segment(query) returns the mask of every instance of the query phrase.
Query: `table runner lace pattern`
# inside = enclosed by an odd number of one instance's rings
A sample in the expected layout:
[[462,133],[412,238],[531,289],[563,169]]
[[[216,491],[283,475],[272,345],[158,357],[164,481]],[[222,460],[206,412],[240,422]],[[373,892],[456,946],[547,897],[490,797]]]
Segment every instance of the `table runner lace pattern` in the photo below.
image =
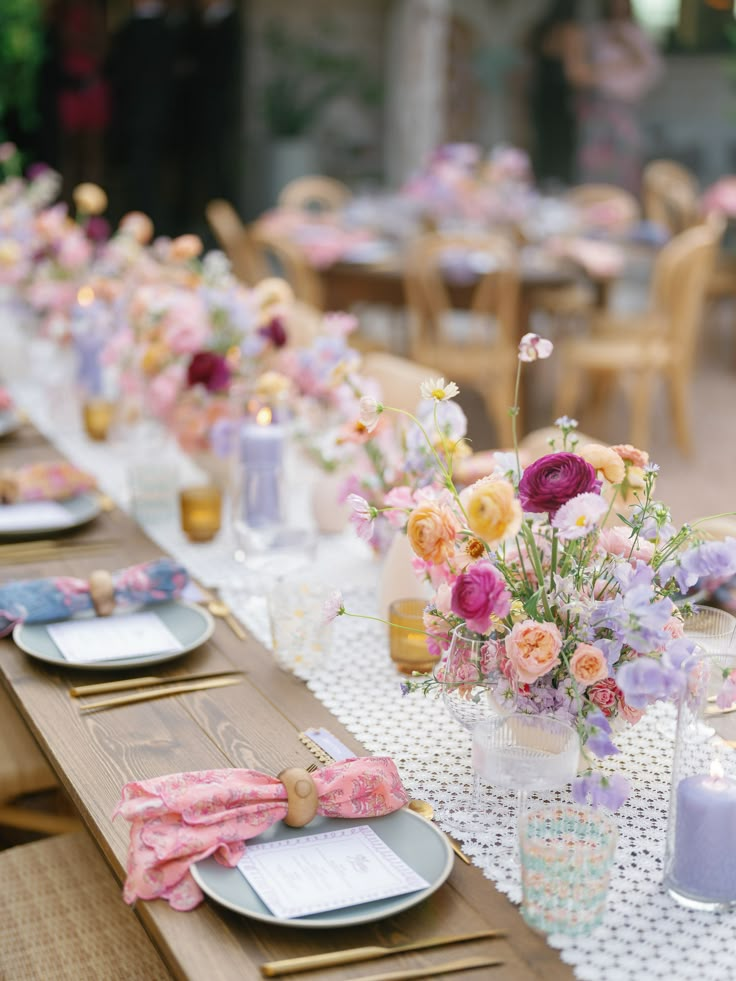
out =
[[[675,720],[671,706],[653,707],[639,724],[618,737],[621,752],[610,765],[631,780],[632,794],[617,816],[620,835],[604,923],[586,938],[548,937],[581,981],[720,981],[735,976],[736,913],[701,913],[680,908],[661,886]],[[386,629],[380,623],[342,617],[337,621],[332,654],[308,679],[308,688],[372,754],[388,754],[395,760],[409,794],[432,803],[438,825],[456,838],[475,865],[515,903],[522,899],[516,853],[516,795],[485,789],[481,808],[476,807],[471,791],[470,736],[448,716],[439,699],[401,695],[398,675],[389,659]],[[220,588],[222,597],[251,632],[269,647],[270,635],[265,599],[245,592],[248,585],[225,534],[213,544],[190,546],[172,522],[145,530],[203,584]],[[110,446],[90,444],[77,429],[57,429],[35,400],[19,398],[33,420],[73,463],[97,475],[102,489],[125,506],[125,464]],[[349,609],[374,613],[375,594],[365,586],[377,577],[377,565],[339,539],[321,541],[313,574],[341,584]],[[556,794],[548,799],[566,799],[568,794]]]

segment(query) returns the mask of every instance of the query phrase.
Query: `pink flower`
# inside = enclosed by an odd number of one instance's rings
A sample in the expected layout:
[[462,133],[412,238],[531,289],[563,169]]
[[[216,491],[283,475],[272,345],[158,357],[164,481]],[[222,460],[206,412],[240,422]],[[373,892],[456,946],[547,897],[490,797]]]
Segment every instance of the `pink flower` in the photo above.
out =
[[581,686],[585,687],[608,677],[608,666],[603,652],[597,647],[584,643],[579,643],[570,660],[569,668],[573,677]]
[[645,451],[639,449],[629,444],[618,444],[610,447],[614,451],[620,456],[623,461],[637,467],[644,468],[649,462],[649,454]]
[[152,381],[148,391],[150,408],[156,416],[165,417],[170,413],[183,386],[185,377],[185,369],[180,365],[171,365],[163,371]]
[[630,529],[622,525],[617,525],[601,531],[598,541],[598,546],[605,552],[612,555],[634,559],[639,559],[647,563],[651,561],[655,550],[653,543],[640,538],[633,549],[634,543]]
[[530,363],[540,359],[546,359],[552,354],[553,348],[552,342],[534,333],[527,333],[522,338],[519,345],[519,351],[518,356],[520,361]]
[[415,504],[411,489],[406,486],[399,486],[391,489],[385,496],[385,506],[392,509],[386,512],[387,519],[392,526],[396,528],[401,528],[406,522],[409,511],[413,508]]
[[92,246],[80,230],[75,229],[64,236],[60,244],[57,255],[61,265],[67,269],[76,270],[86,265],[92,256]]
[[495,567],[485,559],[476,563],[458,577],[453,587],[451,607],[453,612],[464,619],[469,629],[475,632],[485,634],[491,630],[491,616],[502,618],[508,614],[511,598],[504,579]]
[[325,601],[323,610],[324,622],[329,623],[333,622],[337,617],[345,612],[343,597],[339,590],[334,590]]
[[603,711],[604,715],[609,716],[615,714],[616,708],[622,700],[623,696],[616,682],[611,678],[607,678],[593,684],[588,690],[587,695],[591,702]]
[[370,542],[373,535],[373,527],[377,512],[375,507],[371,506],[364,498],[356,494],[350,494],[347,498],[347,503],[351,506],[352,510],[349,520],[354,526],[359,537],[366,542]]
[[188,294],[184,294],[174,300],[164,319],[164,341],[174,354],[194,354],[205,347],[209,334],[206,312],[201,300],[197,297]]
[[4,387],[0,386],[0,411],[6,411],[12,407],[12,398],[9,392]]
[[554,623],[526,620],[515,624],[505,641],[506,652],[518,678],[523,684],[530,684],[556,667],[560,661],[559,655],[562,647],[562,639],[558,628]]

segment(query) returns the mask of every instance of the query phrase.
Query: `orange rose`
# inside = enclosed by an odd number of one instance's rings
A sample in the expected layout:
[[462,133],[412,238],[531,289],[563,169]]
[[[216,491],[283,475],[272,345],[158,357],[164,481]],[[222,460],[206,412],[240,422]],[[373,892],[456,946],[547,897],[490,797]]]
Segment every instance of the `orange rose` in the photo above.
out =
[[550,622],[539,622],[529,619],[515,624],[505,641],[506,653],[520,681],[525,684],[531,684],[559,664],[559,654],[562,647],[562,640],[559,630],[555,624]]
[[414,552],[425,561],[438,565],[450,558],[454,553],[455,540],[460,526],[455,516],[447,506],[428,501],[416,508],[410,515],[407,526],[407,537]]
[[595,646],[585,643],[579,643],[569,663],[571,675],[581,686],[585,687],[608,677],[608,666],[603,652]]
[[471,530],[485,540],[488,545],[493,546],[516,534],[521,526],[522,510],[519,502],[516,498],[513,486],[509,481],[501,479],[485,478],[475,483],[463,496],[469,526]]

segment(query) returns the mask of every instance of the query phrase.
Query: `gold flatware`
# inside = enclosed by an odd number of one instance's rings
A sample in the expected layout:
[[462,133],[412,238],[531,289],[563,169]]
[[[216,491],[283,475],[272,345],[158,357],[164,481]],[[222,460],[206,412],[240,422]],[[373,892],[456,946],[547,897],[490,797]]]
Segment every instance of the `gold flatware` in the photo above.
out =
[[122,691],[158,685],[174,684],[227,676],[233,676],[242,674],[240,670],[230,669],[232,670],[213,671],[189,674],[181,674],[169,677],[157,676],[145,676],[73,687],[68,691],[71,697],[76,698]]
[[80,707],[80,713],[85,714],[119,706],[203,690],[218,688],[239,684],[241,680],[238,676],[233,678],[214,678],[210,680],[170,686],[102,700],[97,702],[88,703]]
[[52,549],[41,551],[25,552],[0,553],[0,565],[16,565],[29,564],[53,561],[60,561],[73,558],[82,558],[96,556],[110,551],[111,546],[93,546],[71,546],[65,549]]
[[115,510],[117,506],[114,500],[109,495],[102,493],[98,493],[97,498],[98,507],[100,507],[101,511],[109,513]]
[[[433,807],[429,802],[418,799],[413,799],[408,803],[408,808],[422,817],[431,822],[433,821],[434,813]],[[446,838],[454,853],[466,864],[471,864],[471,860],[465,855],[459,846],[450,836],[445,833]]]
[[428,967],[409,969],[401,969],[364,976],[359,981],[411,981],[415,978],[419,981],[431,977],[435,977],[449,973],[502,965],[504,961],[497,959],[474,957],[435,965]]
[[222,618],[232,631],[241,641],[245,641],[247,637],[246,633],[232,613],[230,607],[226,604],[217,600],[212,600],[206,603],[208,611],[215,617]]
[[[504,931],[490,929],[471,933],[430,938],[396,946],[386,946],[378,945],[353,948],[268,962],[261,965],[261,974],[266,977],[275,977],[290,973],[295,973],[372,960],[392,955],[428,949],[463,942],[500,938],[507,935]],[[420,972],[416,977],[424,977],[424,973]]]

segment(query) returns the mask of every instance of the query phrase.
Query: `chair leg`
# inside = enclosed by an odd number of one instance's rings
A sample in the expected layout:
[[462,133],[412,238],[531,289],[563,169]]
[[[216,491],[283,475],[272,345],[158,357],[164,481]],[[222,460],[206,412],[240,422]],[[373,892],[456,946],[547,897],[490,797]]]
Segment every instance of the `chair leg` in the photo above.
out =
[[689,391],[688,380],[683,372],[675,370],[669,374],[667,381],[677,442],[684,455],[688,456],[692,455],[692,441],[689,422]]
[[656,374],[652,370],[645,369],[635,373],[632,379],[633,385],[633,391],[629,399],[631,416],[630,427],[630,440],[633,445],[646,450],[648,446],[650,435],[651,400],[653,385]]

